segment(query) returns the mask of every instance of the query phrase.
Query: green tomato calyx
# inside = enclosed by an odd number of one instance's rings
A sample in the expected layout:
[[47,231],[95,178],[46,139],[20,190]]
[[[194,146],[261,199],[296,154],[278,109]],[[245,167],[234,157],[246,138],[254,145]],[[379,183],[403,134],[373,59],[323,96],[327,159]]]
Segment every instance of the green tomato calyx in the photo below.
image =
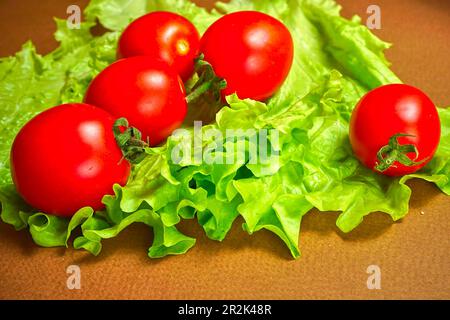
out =
[[[398,138],[403,137],[414,137],[413,135],[400,133],[392,136],[389,140],[388,145],[384,146],[378,151],[377,156],[378,161],[375,167],[375,171],[384,172],[395,165],[395,163],[399,163],[403,165],[408,167],[420,165],[426,161],[427,159],[420,161],[416,161],[419,156],[419,152],[417,148],[414,144],[409,144],[401,145],[398,140]],[[407,155],[410,153],[414,153],[415,156],[413,160]]]
[[142,135],[140,131],[134,127],[130,127],[128,122],[126,118],[120,118],[115,121],[113,128],[113,132],[117,143],[119,147],[122,151],[123,157],[121,161],[125,159],[132,164],[138,164],[145,158],[146,154],[145,150],[149,145],[149,141],[146,142],[142,140]]

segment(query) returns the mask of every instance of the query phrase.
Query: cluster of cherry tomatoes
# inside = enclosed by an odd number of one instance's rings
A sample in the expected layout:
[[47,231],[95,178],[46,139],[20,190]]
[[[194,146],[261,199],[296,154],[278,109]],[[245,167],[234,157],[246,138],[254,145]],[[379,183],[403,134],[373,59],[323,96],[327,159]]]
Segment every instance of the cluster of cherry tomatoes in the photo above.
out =
[[[126,118],[131,126],[136,127],[151,147],[160,144],[176,129],[182,125],[187,113],[188,101],[184,84],[193,74],[199,55],[212,67],[217,77],[225,80],[227,84],[219,93],[222,97],[235,93],[241,98],[264,101],[276,92],[288,76],[293,60],[294,46],[290,31],[277,19],[259,12],[245,11],[226,15],[211,25],[201,38],[193,24],[183,17],[170,12],[154,12],[137,19],[128,26],[121,36],[118,47],[118,60],[100,73],[91,83],[82,104],[66,104],[52,108],[38,115],[25,125],[15,139],[11,154],[11,171],[17,190],[30,205],[45,212],[62,216],[70,216],[85,205],[101,210],[103,195],[111,194],[114,183],[125,185],[130,173],[130,164],[125,160],[113,133],[115,119]],[[378,87],[364,96],[354,110],[350,125],[350,140],[355,154],[367,167],[387,175],[395,176],[413,173],[428,164],[438,147],[440,136],[440,122],[436,107],[426,95],[416,88],[401,84]]]
[[124,186],[130,173],[130,164],[125,160],[112,132],[116,118],[126,118],[131,126],[136,127],[152,147],[160,144],[176,129],[181,126],[186,116],[188,106],[184,82],[193,75],[196,60],[200,53],[212,67],[218,77],[226,80],[227,86],[221,91],[222,97],[235,92],[240,98],[249,98],[262,101],[274,94],[287,77],[293,61],[293,42],[290,32],[279,20],[259,12],[244,11],[226,15],[211,25],[201,38],[194,25],[182,16],[167,12],[154,12],[137,19],[128,26],[121,36],[118,46],[118,60],[102,71],[90,84],[83,103],[61,105],[44,111],[26,124],[18,134],[13,144],[11,154],[11,172],[17,190],[28,204],[47,213],[63,216],[70,216],[85,205],[102,210],[102,196],[113,193],[112,186],[116,183]]

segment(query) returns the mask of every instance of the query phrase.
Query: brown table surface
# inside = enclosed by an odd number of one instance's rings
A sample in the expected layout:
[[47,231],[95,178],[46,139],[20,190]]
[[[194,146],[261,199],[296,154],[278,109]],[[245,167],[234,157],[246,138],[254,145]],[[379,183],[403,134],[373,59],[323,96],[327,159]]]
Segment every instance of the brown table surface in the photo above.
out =
[[[388,216],[380,213],[369,215],[358,229],[346,235],[338,231],[335,225],[336,213],[309,213],[302,223],[300,243],[302,257],[294,262],[284,245],[275,235],[263,230],[250,237],[240,229],[241,221],[237,221],[226,240],[221,243],[208,240],[198,224],[192,221],[182,222],[180,230],[197,238],[197,245],[185,255],[155,260],[147,259],[146,251],[152,240],[152,234],[146,226],[138,225],[129,228],[116,238],[103,241],[104,249],[99,257],[94,257],[85,252],[61,248],[46,249],[35,246],[27,232],[15,232],[12,227],[0,223],[0,299],[114,299],[118,298],[159,299],[328,299],[429,298],[450,299],[450,198],[445,196],[435,186],[419,181],[411,181],[413,193],[409,215],[401,222],[393,223]],[[441,106],[450,105],[450,58],[450,26],[449,22],[450,1],[433,0],[339,0],[347,17],[357,14],[367,18],[366,10],[369,4],[378,3],[382,12],[382,29],[374,32],[383,39],[396,44],[386,54],[393,63],[393,68],[404,81],[422,88]],[[68,4],[86,5],[87,0],[1,0],[0,5],[0,56],[14,54],[27,39],[32,39],[43,54],[57,46],[52,36],[54,29],[53,16],[64,17]],[[81,267],[81,290],[69,290],[66,286],[66,268],[73,263]],[[366,268],[373,264],[381,267],[381,290],[368,290]],[[210,7],[213,1],[196,1]]]

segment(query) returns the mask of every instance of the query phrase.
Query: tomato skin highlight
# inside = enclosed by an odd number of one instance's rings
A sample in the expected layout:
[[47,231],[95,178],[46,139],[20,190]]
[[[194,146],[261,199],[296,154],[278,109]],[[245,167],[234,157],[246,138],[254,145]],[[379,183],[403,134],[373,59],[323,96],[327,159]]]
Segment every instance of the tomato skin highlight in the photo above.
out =
[[373,169],[378,164],[377,153],[383,146],[388,145],[389,139],[396,134],[407,134],[412,136],[397,138],[400,145],[412,144],[418,149],[418,156],[416,160],[413,152],[406,154],[410,159],[421,164],[410,166],[406,166],[398,162],[382,173],[388,176],[401,176],[414,173],[425,166],[432,158],[438,148],[441,132],[440,120],[436,107],[428,96],[418,89],[409,85],[399,84],[391,84],[374,89],[365,95],[354,109],[350,122],[350,141],[356,157],[367,167]]
[[85,102],[94,105],[107,111],[117,118],[124,117],[129,121],[130,125],[140,130],[144,141],[148,138],[151,146],[156,146],[162,142],[176,129],[182,124],[187,112],[187,104],[183,82],[176,72],[163,62],[153,61],[144,56],[139,56],[116,61],[105,69],[91,82],[85,97]]
[[198,54],[200,39],[199,33],[193,24],[185,18],[175,13],[159,11],[147,14],[135,20],[125,29],[120,38],[118,46],[118,58],[124,58],[143,55],[148,56],[150,60],[162,60],[168,63],[171,67],[175,69],[184,81],[188,79],[192,76],[194,69],[194,60]]
[[126,184],[130,171],[130,164],[126,161],[121,161],[122,153],[116,143],[112,130],[114,122],[114,118],[103,110],[86,104],[65,104],[46,110],[32,119],[20,130],[13,143],[10,157],[12,178],[18,192],[28,204],[37,209],[47,213],[70,218],[78,209],[89,205],[98,211],[104,207],[101,201],[104,195],[113,194],[113,186],[116,182],[121,185]]
[[216,74],[227,81],[227,88],[222,91],[223,96],[235,93],[242,99],[249,98],[260,101],[264,101],[275,93],[287,78],[293,62],[294,46],[292,37],[288,29],[278,20],[261,12],[249,11],[242,11],[225,15],[210,26],[203,36],[200,43],[200,52],[204,54],[205,60],[212,65]]

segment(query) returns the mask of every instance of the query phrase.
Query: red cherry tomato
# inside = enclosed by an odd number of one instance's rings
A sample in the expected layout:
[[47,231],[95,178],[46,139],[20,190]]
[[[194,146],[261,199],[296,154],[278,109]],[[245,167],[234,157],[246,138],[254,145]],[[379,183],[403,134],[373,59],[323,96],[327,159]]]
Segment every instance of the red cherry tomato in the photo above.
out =
[[194,25],[184,17],[170,12],[153,12],[139,18],[130,24],[123,33],[119,41],[118,51],[119,57],[124,58],[143,55],[148,56],[152,60],[160,59],[166,62],[177,71],[183,80],[187,80],[192,74],[194,70],[194,60],[198,54],[200,38],[199,34]]
[[288,29],[278,20],[261,12],[243,11],[226,15],[211,25],[201,39],[200,50],[204,55],[206,61],[212,65],[217,75],[227,81],[227,88],[223,90],[223,96],[235,93],[242,99],[247,98],[262,101],[273,95],[284,82],[292,66],[294,49],[292,37]]
[[380,87],[370,92],[364,96],[353,111],[350,124],[350,140],[355,154],[360,161],[368,167],[389,176],[400,176],[413,173],[425,166],[432,158],[438,148],[441,130],[439,116],[436,108],[432,101],[420,90],[412,86],[401,84],[393,84]]
[[27,203],[43,212],[56,215],[69,217],[82,207],[90,206],[96,209],[103,209],[101,201],[104,195],[113,193],[113,185],[116,183],[124,185],[129,177],[130,167],[128,161],[121,161],[122,153],[116,143],[113,133],[114,118],[103,110],[86,104],[67,104],[52,108],[38,115],[26,124],[17,135],[13,144],[11,154],[11,167],[12,177],[17,190]]
[[162,142],[176,129],[182,124],[187,112],[187,106],[183,82],[176,72],[165,63],[151,60],[144,56],[119,60],[106,68],[93,80],[88,89],[85,98],[86,102],[101,108],[107,111],[117,118],[124,117],[129,121],[130,125],[140,130],[145,141],[148,137],[151,145],[155,146]]

